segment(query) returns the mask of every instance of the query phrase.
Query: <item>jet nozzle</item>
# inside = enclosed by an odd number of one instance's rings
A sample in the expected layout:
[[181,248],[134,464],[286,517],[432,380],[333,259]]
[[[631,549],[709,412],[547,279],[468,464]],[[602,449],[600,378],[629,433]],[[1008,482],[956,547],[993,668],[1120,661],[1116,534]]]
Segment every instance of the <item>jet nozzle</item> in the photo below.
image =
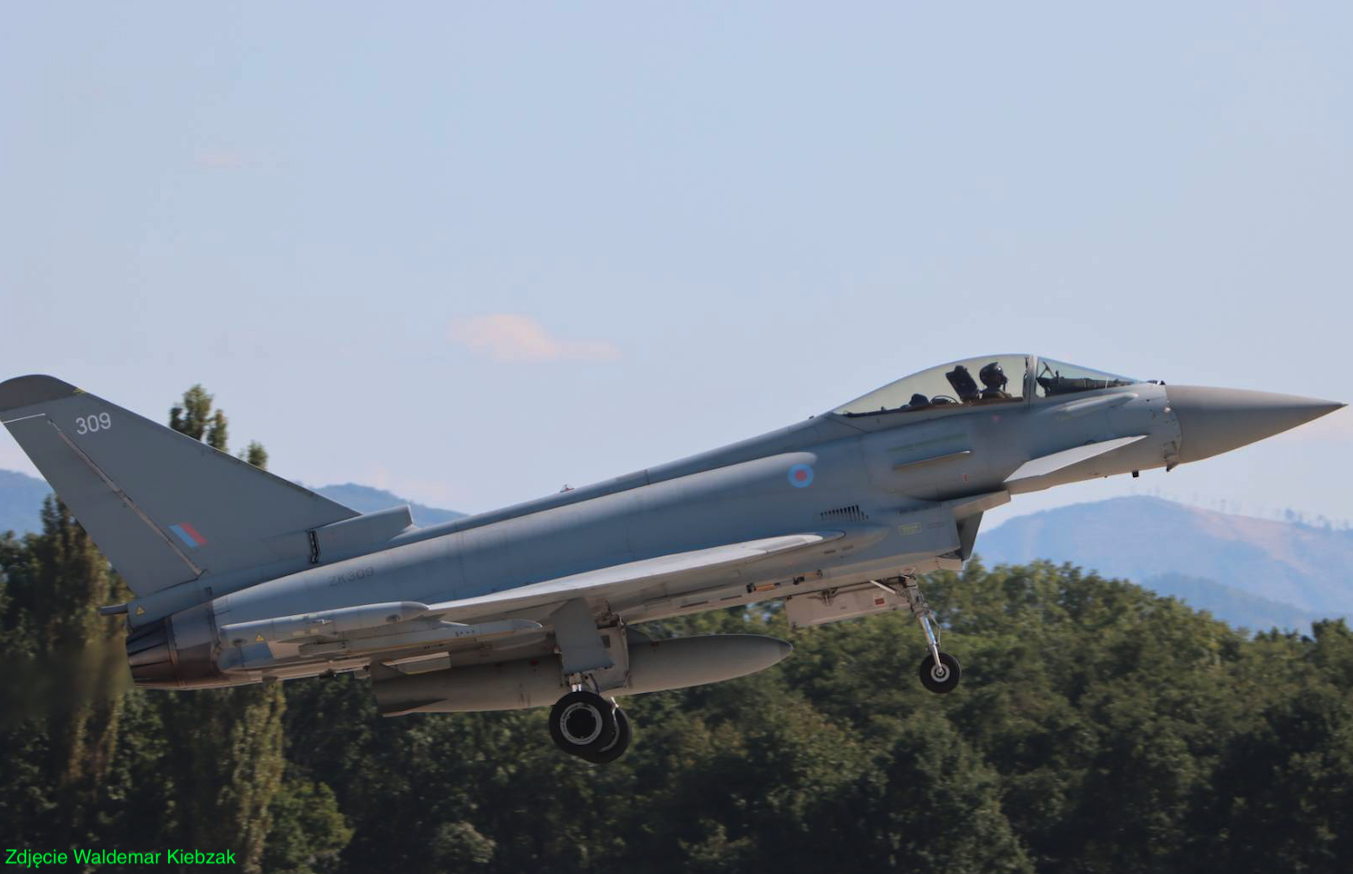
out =
[[1170,385],[1166,390],[1170,405],[1178,419],[1180,430],[1179,463],[1196,461],[1238,448],[1291,429],[1346,406],[1342,403],[1297,396],[1235,389]]

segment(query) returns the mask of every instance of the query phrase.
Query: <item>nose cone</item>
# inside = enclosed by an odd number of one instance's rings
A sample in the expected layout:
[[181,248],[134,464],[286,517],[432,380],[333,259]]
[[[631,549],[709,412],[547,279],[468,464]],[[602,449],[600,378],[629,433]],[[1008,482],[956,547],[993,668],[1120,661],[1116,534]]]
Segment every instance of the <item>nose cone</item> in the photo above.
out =
[[1289,395],[1233,389],[1190,386],[1168,386],[1166,390],[1170,405],[1177,417],[1181,431],[1179,461],[1183,463],[1204,459],[1257,441],[1293,428],[1344,407],[1342,403]]

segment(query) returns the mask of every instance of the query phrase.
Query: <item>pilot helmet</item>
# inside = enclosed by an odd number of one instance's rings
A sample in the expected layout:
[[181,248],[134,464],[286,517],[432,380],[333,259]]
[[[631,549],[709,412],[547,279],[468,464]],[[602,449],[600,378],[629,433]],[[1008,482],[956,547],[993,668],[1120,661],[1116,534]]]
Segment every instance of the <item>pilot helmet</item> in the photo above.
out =
[[991,362],[980,369],[979,376],[984,386],[990,389],[1003,389],[1008,381],[999,363],[997,362]]

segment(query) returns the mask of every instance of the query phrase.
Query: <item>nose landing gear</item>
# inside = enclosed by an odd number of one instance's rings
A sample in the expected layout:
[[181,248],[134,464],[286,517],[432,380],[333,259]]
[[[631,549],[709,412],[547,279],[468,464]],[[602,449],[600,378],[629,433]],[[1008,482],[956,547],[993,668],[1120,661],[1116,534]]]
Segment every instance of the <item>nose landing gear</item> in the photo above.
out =
[[918,620],[924,633],[930,652],[922,662],[919,668],[920,681],[927,690],[937,694],[948,693],[958,686],[961,678],[961,666],[955,657],[939,649],[939,636],[931,622],[935,617],[919,588],[915,575],[904,575],[896,581],[900,586],[895,585],[907,599],[910,611]]
[[933,693],[944,694],[956,688],[961,678],[961,668],[957,659],[948,653],[940,652],[938,662],[933,654],[927,655],[920,665],[919,672],[920,681],[925,688]]

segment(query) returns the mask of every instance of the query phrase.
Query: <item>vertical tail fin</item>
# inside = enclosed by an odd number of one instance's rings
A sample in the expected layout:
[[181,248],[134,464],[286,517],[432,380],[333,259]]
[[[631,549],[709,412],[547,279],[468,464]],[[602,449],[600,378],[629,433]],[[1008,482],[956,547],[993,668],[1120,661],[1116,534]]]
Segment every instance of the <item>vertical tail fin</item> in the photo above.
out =
[[358,515],[355,511],[49,376],[33,375],[0,382],[0,419],[138,597],[202,576],[260,565],[305,552],[310,529]]

